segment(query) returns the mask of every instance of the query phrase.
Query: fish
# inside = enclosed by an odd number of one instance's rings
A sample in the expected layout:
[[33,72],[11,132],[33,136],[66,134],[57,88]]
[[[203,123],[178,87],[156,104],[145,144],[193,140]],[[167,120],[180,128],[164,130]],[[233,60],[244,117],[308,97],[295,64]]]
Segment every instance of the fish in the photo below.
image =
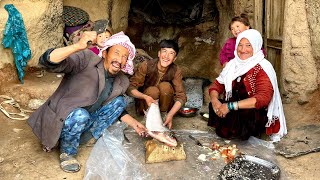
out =
[[145,113],[146,121],[146,127],[148,131],[147,132],[152,138],[156,139],[165,144],[171,147],[174,147],[178,144],[176,139],[171,131],[163,125],[163,123],[160,112],[159,105],[155,103],[151,103],[150,107],[148,109]]

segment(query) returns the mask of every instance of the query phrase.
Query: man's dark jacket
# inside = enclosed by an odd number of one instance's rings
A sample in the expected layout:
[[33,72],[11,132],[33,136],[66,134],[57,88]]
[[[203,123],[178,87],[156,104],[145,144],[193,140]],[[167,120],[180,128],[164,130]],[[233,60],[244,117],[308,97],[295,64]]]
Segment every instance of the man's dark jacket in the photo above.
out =
[[[46,68],[49,72],[65,73],[64,77],[58,88],[48,100],[29,117],[28,122],[36,136],[40,139],[41,143],[50,149],[54,147],[58,141],[63,127],[64,121],[70,112],[79,107],[85,107],[94,104],[105,86],[105,72],[103,62],[105,61],[88,49],[73,54],[58,64],[54,64],[49,61],[49,57],[53,49],[48,49],[40,58],[39,63]],[[120,71],[115,78],[112,92],[108,98],[103,104],[107,103],[114,98],[125,93],[129,85],[129,79]]]

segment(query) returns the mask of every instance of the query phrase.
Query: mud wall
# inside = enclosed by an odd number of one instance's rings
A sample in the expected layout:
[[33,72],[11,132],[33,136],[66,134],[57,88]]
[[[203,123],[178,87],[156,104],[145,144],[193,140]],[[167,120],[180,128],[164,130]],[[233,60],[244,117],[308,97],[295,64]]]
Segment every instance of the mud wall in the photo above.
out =
[[285,3],[285,10],[283,39],[282,56],[282,70],[284,87],[288,94],[289,99],[297,99],[298,103],[303,104],[309,101],[310,94],[314,92],[318,87],[318,78],[319,68],[317,68],[317,61],[319,61],[319,45],[320,41],[319,36],[319,23],[315,23],[319,20],[319,0],[314,1],[294,0],[287,0]]
[[101,0],[95,1],[71,0],[63,0],[63,5],[78,7],[88,12],[91,21],[95,21],[101,19],[109,19],[115,32],[124,31],[127,29],[128,23],[128,13],[130,6],[130,0]]
[[[63,46],[63,33],[64,25],[62,17],[63,5],[73,6],[81,8],[88,12],[91,20],[94,21],[100,19],[111,19],[112,25],[114,28],[115,32],[124,31],[127,29],[128,21],[128,13],[130,6],[130,0],[100,0],[93,3],[91,1],[73,0],[50,0],[46,1],[40,0],[0,0],[0,40],[2,41],[6,23],[8,19],[8,12],[3,8],[7,4],[13,4],[21,14],[24,22],[30,47],[32,53],[32,57],[28,62],[28,67],[37,67],[39,58],[44,51],[50,48],[59,47]],[[0,44],[0,53],[1,57],[0,66],[0,85],[7,81],[17,81],[17,76],[15,68],[14,59],[11,49],[6,49]],[[11,67],[13,70],[8,71]]]
[[[3,8],[7,4],[13,4],[16,8],[22,15],[27,34],[28,39],[31,51],[32,51],[32,59],[28,63],[29,66],[36,66],[37,62],[36,61],[43,52],[47,49],[53,47],[62,46],[63,24],[61,14],[62,16],[62,0],[53,0],[49,1],[35,0],[25,0],[21,1],[13,0],[2,0],[0,3],[0,39],[2,42],[3,36],[3,32],[5,28],[6,23],[8,19],[8,12]],[[0,52],[1,56],[0,69],[4,67],[5,64],[13,64],[14,61],[11,49],[6,49],[0,44]]]
[[[228,29],[228,24],[233,16],[244,12],[248,13],[252,24],[258,24],[254,22],[255,14],[254,10],[257,0],[222,0],[218,1],[208,0],[203,1],[205,5],[203,10],[209,12],[214,3],[218,12],[218,23],[211,21],[206,21],[198,24],[193,27],[186,28],[174,26],[168,27],[169,26],[157,27],[156,23],[153,28],[142,29],[144,31],[136,31],[128,28],[128,14],[131,2],[130,0],[99,0],[94,3],[80,0],[2,0],[0,3],[0,41],[3,37],[3,33],[8,17],[7,11],[3,8],[5,4],[14,4],[22,15],[26,29],[32,54],[32,58],[28,63],[29,67],[37,66],[37,62],[39,57],[47,48],[63,46],[62,36],[64,27],[61,15],[62,15],[63,5],[67,5],[79,7],[87,11],[93,21],[104,18],[111,19],[112,25],[116,32],[123,30],[130,34],[130,38],[134,39],[141,37],[145,50],[154,48],[149,42],[158,43],[160,38],[177,38],[182,49],[177,63],[181,64],[185,77],[203,77],[213,80],[219,73],[222,70],[218,60],[218,54],[223,44],[227,38],[232,36]],[[320,81],[320,23],[320,0],[286,0],[283,39],[282,70],[283,79],[282,83],[285,91],[289,99],[293,102],[305,103],[309,101],[308,96],[318,89]],[[0,53],[1,57],[0,66],[0,82],[15,80],[16,74],[12,74],[15,70],[11,71],[10,68],[14,69],[14,62],[11,49],[5,49],[0,44]],[[152,35],[151,31],[155,31],[157,35]]]

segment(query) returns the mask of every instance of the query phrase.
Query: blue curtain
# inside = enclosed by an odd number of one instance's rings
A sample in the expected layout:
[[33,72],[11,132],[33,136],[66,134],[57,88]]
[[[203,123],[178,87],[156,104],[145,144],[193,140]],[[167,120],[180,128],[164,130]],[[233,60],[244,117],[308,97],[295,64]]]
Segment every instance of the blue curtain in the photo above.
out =
[[13,4],[8,4],[3,7],[8,11],[9,16],[4,32],[2,43],[5,48],[11,48],[14,57],[19,79],[22,84],[23,84],[24,71],[28,61],[31,57],[31,51],[29,45],[25,28],[23,20],[21,15],[17,9],[15,8]]

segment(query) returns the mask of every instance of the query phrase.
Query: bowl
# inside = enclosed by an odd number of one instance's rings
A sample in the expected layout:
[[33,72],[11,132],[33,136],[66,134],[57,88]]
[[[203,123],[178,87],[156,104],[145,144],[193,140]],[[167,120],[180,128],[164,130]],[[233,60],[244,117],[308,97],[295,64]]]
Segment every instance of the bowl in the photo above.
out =
[[185,117],[193,117],[197,115],[198,110],[197,108],[189,107],[184,107],[180,108],[178,112],[180,116]]

